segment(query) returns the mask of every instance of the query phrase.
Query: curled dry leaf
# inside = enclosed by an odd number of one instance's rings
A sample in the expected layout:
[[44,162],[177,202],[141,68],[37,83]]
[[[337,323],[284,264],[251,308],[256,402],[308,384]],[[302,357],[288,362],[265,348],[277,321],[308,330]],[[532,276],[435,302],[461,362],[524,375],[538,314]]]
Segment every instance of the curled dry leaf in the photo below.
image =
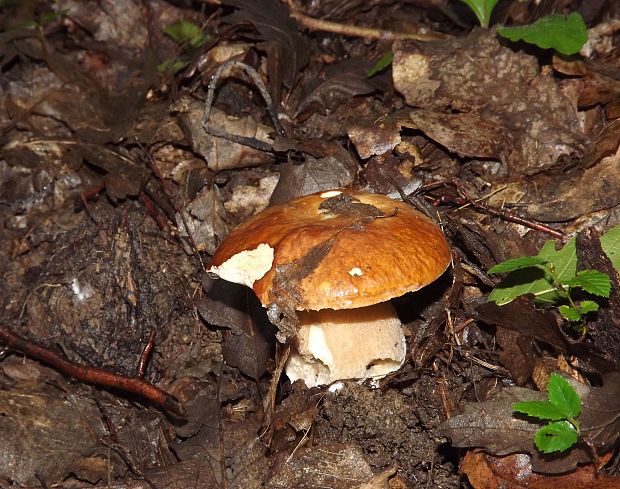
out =
[[224,219],[225,211],[215,187],[211,188],[204,188],[191,203],[175,216],[179,234],[184,239],[183,243],[185,251],[189,254],[193,253],[191,241],[187,238],[191,237],[198,251],[205,251],[212,254],[221,240],[228,234],[228,227]]
[[[265,41],[270,41],[267,51],[269,55],[268,65],[269,77],[278,79],[287,87],[292,87],[300,72],[308,63],[310,50],[304,37],[300,34],[296,23],[290,18],[288,9],[282,4],[275,0],[265,0],[258,2],[251,0],[224,0],[223,3],[238,8],[235,12],[222,20],[227,23],[248,22],[252,24],[259,33],[259,38]],[[272,86],[272,90],[281,88],[278,86]],[[272,93],[275,99],[278,99],[277,93]]]
[[353,58],[336,64],[329,67],[322,78],[307,80],[307,84],[304,88],[304,94],[294,113],[296,117],[315,112],[325,113],[351,97],[370,93],[376,90],[375,86],[366,76],[366,71],[372,64],[366,59]]
[[198,307],[199,313],[207,323],[230,330],[224,334],[223,355],[227,364],[238,368],[244,374],[253,379],[259,379],[266,371],[266,363],[273,353],[273,338],[274,328],[270,324],[262,307],[254,294],[245,287],[225,281],[203,278],[203,285],[206,295],[201,301]]
[[[528,454],[516,454],[503,457],[495,457],[480,451],[475,450],[467,452],[460,465],[460,471],[466,475],[475,489],[563,489],[569,487],[573,489],[610,489],[618,486],[617,477],[611,477],[605,474],[597,474],[595,468],[590,465],[581,467],[574,471],[560,475],[543,475],[532,472],[532,467]],[[607,461],[610,457],[604,457],[603,461]]]
[[406,109],[391,113],[378,119],[374,114],[372,117],[353,124],[347,129],[347,134],[355,146],[359,155],[363,160],[375,155],[381,155],[395,148],[401,141],[400,128],[416,128],[409,116],[410,111]]

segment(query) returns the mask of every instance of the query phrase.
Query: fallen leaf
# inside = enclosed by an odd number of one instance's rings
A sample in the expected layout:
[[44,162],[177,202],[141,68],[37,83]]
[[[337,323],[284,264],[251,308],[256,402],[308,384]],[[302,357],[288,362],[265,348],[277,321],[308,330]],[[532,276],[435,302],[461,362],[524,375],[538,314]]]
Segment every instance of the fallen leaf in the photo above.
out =
[[327,445],[318,444],[298,449],[288,460],[282,459],[273,469],[275,474],[267,483],[265,487],[272,489],[282,488],[311,489],[319,487],[328,487],[332,489],[349,489],[372,479],[373,475],[371,468],[365,460],[361,450],[358,446],[341,444]]
[[605,209],[610,209],[620,203],[620,174],[617,170],[620,160],[620,155],[613,155],[604,158],[597,164],[571,177],[561,174],[545,184],[537,194],[536,201],[524,207],[524,213],[533,219],[544,222],[564,222]]
[[308,64],[310,48],[301,34],[296,23],[290,18],[289,11],[283,4],[274,0],[265,0],[258,2],[251,0],[224,0],[223,3],[236,7],[238,10],[222,19],[227,23],[248,22],[252,24],[260,34],[260,38],[271,42],[267,52],[276,55],[276,60],[270,55],[268,72],[270,78],[274,77],[282,82],[286,87],[291,88],[302,69]]
[[467,452],[460,465],[460,471],[468,477],[469,481],[475,489],[563,489],[569,487],[573,489],[611,489],[620,487],[620,478],[597,473],[592,465],[588,465],[566,474],[554,476],[537,474],[533,472],[529,456],[525,454],[516,454],[503,457],[495,457],[478,450]]
[[350,187],[354,182],[356,174],[347,162],[329,155],[319,159],[309,155],[302,162],[298,163],[290,160],[280,166],[280,179],[271,197],[271,205],[286,202],[295,198],[325,190]]
[[203,285],[206,295],[200,302],[198,306],[199,313],[208,324],[228,329],[228,333],[224,335],[223,354],[226,363],[239,369],[244,374],[253,379],[259,379],[266,371],[266,361],[273,357],[274,345],[274,328],[268,321],[264,310],[253,292],[244,286],[221,280],[214,280],[204,276]]
[[[222,138],[208,134],[204,129],[203,125],[204,105],[197,101],[186,97],[174,104],[171,109],[179,114],[179,123],[194,151],[204,157],[210,170],[215,171],[259,165],[273,161],[273,156],[268,153]],[[274,130],[270,127],[260,124],[249,116],[237,118],[228,116],[220,109],[212,107],[210,112],[209,125],[221,132],[242,137],[254,138],[261,142],[269,144],[273,142],[269,134]]]
[[358,153],[363,160],[375,155],[381,155],[394,149],[402,141],[400,133],[402,128],[416,128],[409,116],[410,110],[405,109],[393,112],[378,118],[374,116],[358,122],[354,122],[347,130],[347,134],[355,146]]
[[506,163],[505,171],[510,174],[535,174],[557,163],[560,159],[578,156],[582,153],[584,142],[576,112],[553,78],[541,75],[538,60],[533,56],[504,47],[493,31],[473,30],[468,36],[421,45],[408,42],[394,43],[393,75],[395,88],[404,95],[408,105],[422,108],[421,112],[413,112],[416,125],[430,137],[454,152],[464,155],[497,159]]
[[500,456],[515,453],[529,453],[532,458],[533,471],[550,474],[566,472],[575,468],[578,464],[590,462],[590,455],[587,449],[577,445],[565,453],[553,455],[543,455],[534,447],[534,433],[542,426],[538,423],[534,422],[523,416],[515,417],[512,406],[516,402],[536,400],[542,401],[547,399],[545,393],[519,387],[509,387],[501,390],[499,394],[487,401],[481,403],[473,402],[466,403],[463,414],[450,418],[443,423],[441,431],[451,439],[453,445],[459,447],[480,447],[493,454]]
[[304,118],[304,115],[314,112],[319,112],[325,114],[327,110],[331,110],[344,101],[356,96],[371,93],[377,88],[366,78],[366,70],[372,65],[368,59],[352,58],[330,66],[321,78],[309,80],[308,86],[303,87],[304,94],[295,111],[295,118]]

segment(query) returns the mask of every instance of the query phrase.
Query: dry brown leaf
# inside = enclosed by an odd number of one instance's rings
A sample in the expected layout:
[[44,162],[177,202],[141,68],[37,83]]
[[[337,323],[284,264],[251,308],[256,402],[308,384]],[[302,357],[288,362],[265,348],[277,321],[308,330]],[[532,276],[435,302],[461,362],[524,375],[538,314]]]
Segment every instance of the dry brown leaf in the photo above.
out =
[[450,150],[463,155],[498,159],[507,165],[506,172],[514,174],[534,174],[556,164],[560,158],[571,157],[582,153],[584,140],[575,110],[552,77],[541,75],[538,60],[533,56],[504,47],[493,31],[474,30],[469,36],[421,45],[398,41],[394,46],[393,76],[396,89],[402,93],[410,106],[420,107],[422,111],[413,112],[415,124],[430,137]]
[[[605,489],[620,488],[620,478],[596,473],[592,465],[585,466],[567,474],[554,476],[533,473],[529,456],[524,454],[518,454],[497,458],[478,450],[467,452],[460,465],[460,471],[468,477],[469,481],[475,489],[563,489],[567,488],[576,489]],[[606,457],[601,461],[606,462],[610,457]]]
[[[208,134],[203,127],[204,105],[197,101],[186,97],[173,105],[170,109],[179,113],[180,123],[193,150],[205,158],[209,169],[216,172],[221,170],[255,166],[273,161],[273,156],[268,153],[231,141]],[[262,142],[269,144],[273,142],[269,134],[274,130],[270,127],[260,124],[249,116],[237,118],[227,116],[222,110],[212,107],[210,112],[209,125],[221,132],[233,135],[257,139]]]

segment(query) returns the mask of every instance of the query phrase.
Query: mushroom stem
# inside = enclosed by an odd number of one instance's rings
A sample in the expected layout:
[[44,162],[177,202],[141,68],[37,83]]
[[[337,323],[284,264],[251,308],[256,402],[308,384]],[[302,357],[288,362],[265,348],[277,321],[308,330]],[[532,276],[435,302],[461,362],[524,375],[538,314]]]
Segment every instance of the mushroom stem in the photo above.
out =
[[303,380],[308,387],[329,384],[338,380],[353,379],[381,378],[401,367],[405,359],[406,345],[401,323],[390,301],[361,308],[340,310],[325,309],[318,311],[299,311],[298,315],[301,325],[297,338],[296,350],[291,353],[286,368],[286,374],[292,382],[299,379]]

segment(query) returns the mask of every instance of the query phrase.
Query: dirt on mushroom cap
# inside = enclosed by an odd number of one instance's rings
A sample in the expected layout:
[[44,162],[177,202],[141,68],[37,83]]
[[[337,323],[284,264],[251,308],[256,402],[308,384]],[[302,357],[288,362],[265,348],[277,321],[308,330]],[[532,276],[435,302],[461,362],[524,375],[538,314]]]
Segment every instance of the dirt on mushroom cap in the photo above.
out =
[[421,288],[438,278],[450,264],[450,249],[442,232],[434,222],[406,204],[381,195],[344,189],[309,195],[269,208],[250,219],[234,230],[220,246],[212,258],[211,267],[219,267],[237,254],[267,243],[274,251],[274,265],[265,275],[254,281],[252,288],[265,307],[275,303],[283,303],[297,310],[346,309],[362,307],[384,301]]

